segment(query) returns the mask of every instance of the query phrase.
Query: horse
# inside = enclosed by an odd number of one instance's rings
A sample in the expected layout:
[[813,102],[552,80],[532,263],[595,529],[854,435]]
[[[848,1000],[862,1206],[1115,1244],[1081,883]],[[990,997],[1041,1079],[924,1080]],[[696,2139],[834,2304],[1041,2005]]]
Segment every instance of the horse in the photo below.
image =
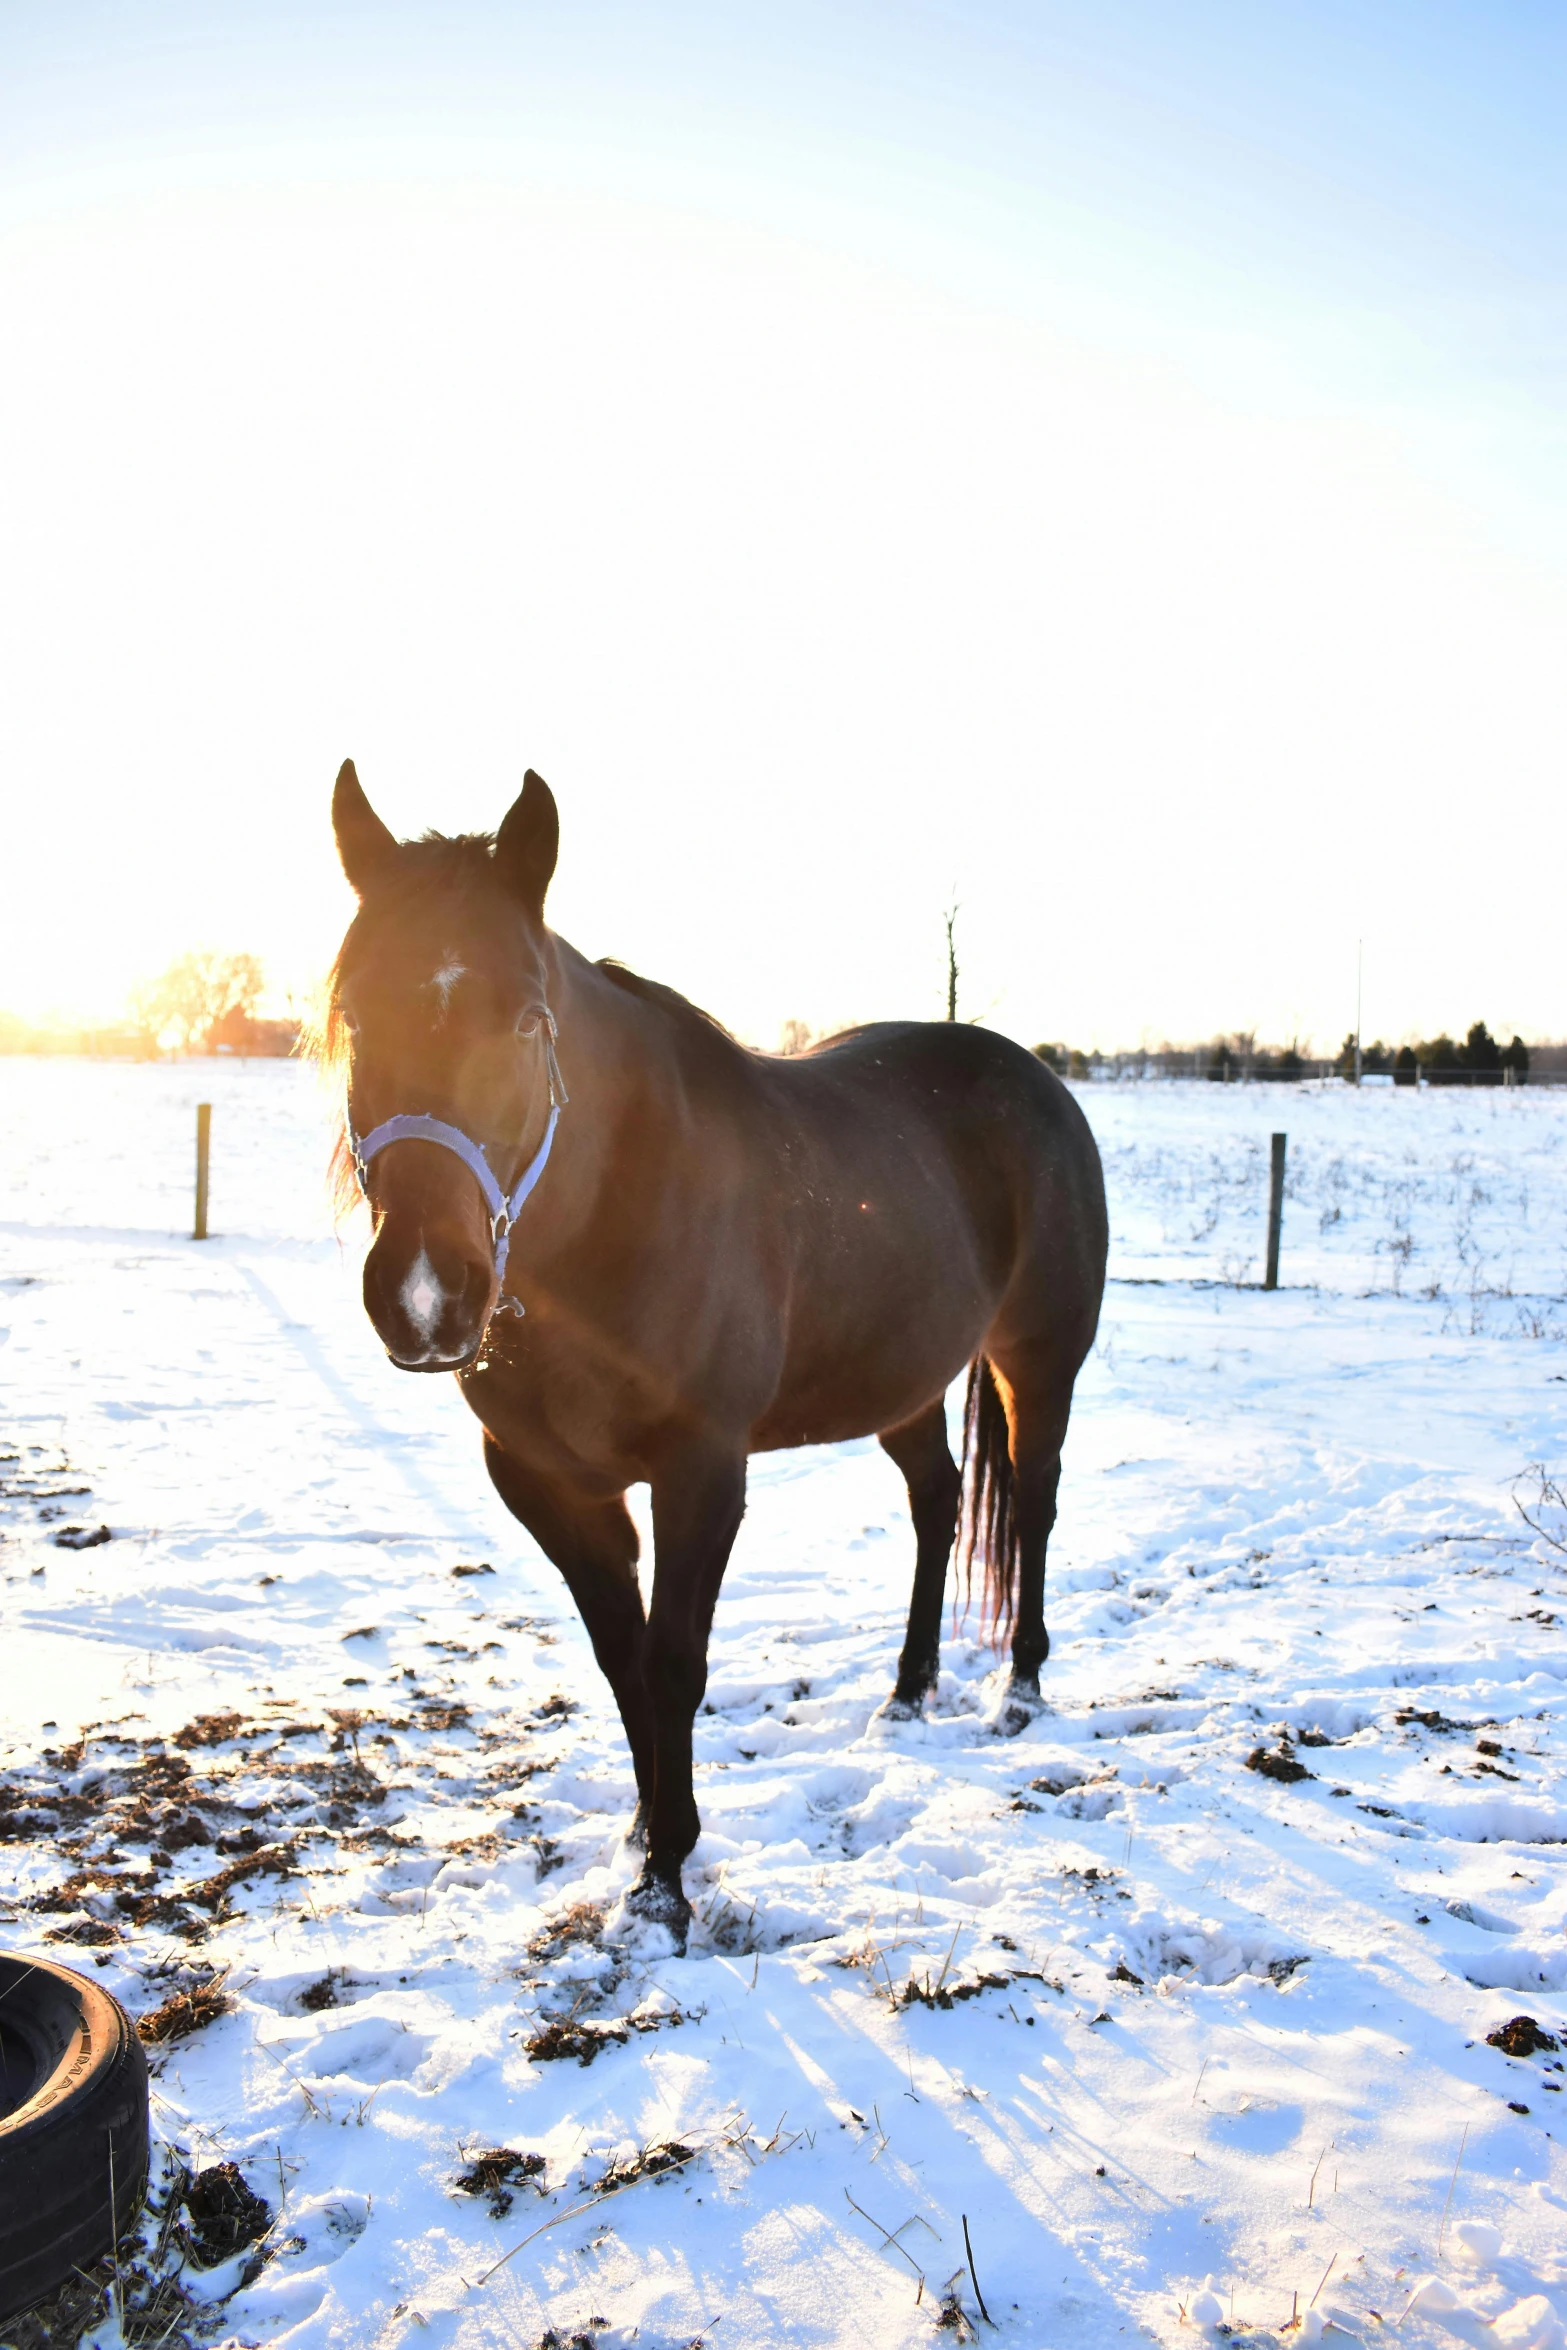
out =
[[[1108,1246],[1100,1156],[1081,1108],[1040,1057],[981,1027],[908,1021],[865,1024],[788,1057],[752,1051],[677,992],[612,961],[589,961],[544,921],[560,836],[555,797],[533,769],[495,834],[397,840],[373,809],[349,760],[332,795],[337,851],[359,903],[329,980],[319,1043],[346,1085],[338,1175],[369,1198],[374,1230],[363,1273],[364,1306],[394,1367],[455,1376],[482,1429],[483,1460],[497,1493],[565,1580],[620,1712],[635,1772],[640,1870],[624,1899],[623,1929],[684,1953],[691,1916],[681,1870],[700,1833],[691,1746],[715,1604],[744,1511],[750,1454],[875,1436],[906,1481],[917,1550],[907,1628],[885,1714],[913,1719],[936,1684],[948,1562],[958,1538],[970,1581],[979,1567],[992,1637],[1011,1629],[1011,1666],[996,1727],[1015,1733],[1041,1712],[1045,1568],[1074,1383],[1097,1330]],[[649,1487],[655,1559],[645,1608],[627,1489]],[[961,1471],[949,1446],[945,1397],[967,1365]]]

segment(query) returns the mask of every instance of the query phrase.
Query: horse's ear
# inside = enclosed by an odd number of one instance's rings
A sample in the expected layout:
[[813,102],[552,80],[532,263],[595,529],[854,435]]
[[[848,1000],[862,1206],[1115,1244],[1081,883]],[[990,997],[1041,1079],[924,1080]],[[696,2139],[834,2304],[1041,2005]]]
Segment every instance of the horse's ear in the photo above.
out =
[[558,814],[555,799],[544,779],[530,768],[525,775],[523,790],[500,825],[494,851],[496,867],[507,885],[536,917],[541,917],[545,895],[556,864],[559,836]]
[[342,865],[349,883],[361,896],[395,854],[398,842],[372,808],[361,787],[352,760],[345,760],[338,774],[333,796],[332,813],[335,836]]

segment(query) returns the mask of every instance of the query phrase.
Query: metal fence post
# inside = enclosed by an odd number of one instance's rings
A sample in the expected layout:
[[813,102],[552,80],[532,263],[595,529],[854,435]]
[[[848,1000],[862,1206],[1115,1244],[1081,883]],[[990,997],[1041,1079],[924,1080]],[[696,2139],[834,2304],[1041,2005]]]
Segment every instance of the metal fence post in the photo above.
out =
[[1277,1289],[1281,1231],[1287,1136],[1276,1132],[1271,1136],[1271,1157],[1267,1254],[1264,1287],[1270,1291]]
[[193,1237],[199,1241],[208,1237],[208,1212],[211,1122],[211,1103],[200,1103],[197,1107],[195,1207]]

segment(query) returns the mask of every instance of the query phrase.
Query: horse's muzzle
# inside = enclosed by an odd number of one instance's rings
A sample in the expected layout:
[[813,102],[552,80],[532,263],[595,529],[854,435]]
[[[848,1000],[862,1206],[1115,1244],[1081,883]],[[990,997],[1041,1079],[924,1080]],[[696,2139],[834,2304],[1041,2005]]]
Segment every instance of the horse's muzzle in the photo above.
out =
[[394,1366],[411,1372],[453,1372],[471,1363],[479,1350],[491,1305],[495,1274],[490,1263],[421,1235],[412,1252],[384,1229],[365,1261],[363,1302]]

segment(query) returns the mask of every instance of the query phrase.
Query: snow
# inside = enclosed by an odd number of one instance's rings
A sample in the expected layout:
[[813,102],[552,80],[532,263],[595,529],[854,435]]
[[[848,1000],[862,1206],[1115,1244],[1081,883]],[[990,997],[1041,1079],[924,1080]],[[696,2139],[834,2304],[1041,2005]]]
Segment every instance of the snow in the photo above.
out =
[[[8,1945],[63,1950],[143,2014],[202,1969],[227,1968],[231,2012],[154,2052],[157,2134],[194,2167],[232,2159],[276,2213],[267,2259],[186,2275],[218,2342],[309,2346],[540,2343],[895,2346],[989,2329],[1028,2350],[1110,2343],[1370,2339],[1547,2346],[1567,2341],[1567,2189],[1560,2056],[1507,2057],[1485,2038],[1518,2012],[1567,2028],[1567,1558],[1517,1514],[1567,1452],[1567,1096],[1160,1084],[1081,1089],[1105,1155],[1115,1242],[1102,1335],[1079,1386],[1050,1573],[1048,1711],[1017,1740],[998,1737],[996,1661],[965,1626],[948,1628],[939,1695],[922,1723],[875,1719],[891,1682],[913,1559],[902,1485],[873,1443],[762,1459],[718,1614],[697,1751],[704,1834],[686,1874],[700,1920],[685,1961],[642,1958],[594,1930],[627,1881],[631,1772],[614,1713],[558,1579],[491,1495],[456,1387],[392,1371],[358,1305],[358,1233],[330,1234],[320,1098],[307,1072],[277,1063],[131,1067],[0,1062],[0,1372],[4,1378],[0,1779],[11,1807],[0,1928]],[[1290,1132],[1282,1287],[1259,1291],[1269,1131]],[[212,1240],[186,1239],[196,1100],[214,1101]],[[496,2147],[544,2157],[543,2176],[459,2194],[463,2166]],[[196,1718],[233,1714],[217,1744],[173,1743]],[[51,1537],[104,1523],[113,1539],[71,1551]],[[229,1851],[177,1834],[200,1809]]]

